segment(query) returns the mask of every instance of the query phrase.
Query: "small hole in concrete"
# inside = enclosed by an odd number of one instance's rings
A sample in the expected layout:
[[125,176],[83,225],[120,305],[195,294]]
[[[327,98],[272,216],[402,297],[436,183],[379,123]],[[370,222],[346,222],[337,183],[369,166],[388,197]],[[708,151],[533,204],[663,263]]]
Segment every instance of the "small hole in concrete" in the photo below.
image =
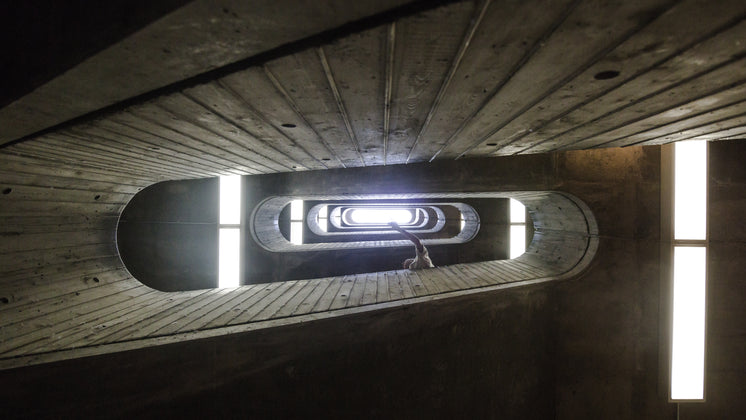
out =
[[289,128],[295,128],[296,126],[295,124],[289,123],[286,123],[282,124],[282,127]]
[[12,188],[7,188],[3,189],[2,193],[3,195],[7,195],[11,193],[12,192]]
[[332,159],[328,158],[322,158],[323,161],[329,161]]
[[94,198],[94,200],[98,200],[102,197],[100,195],[96,195]]
[[93,280],[95,283],[99,283],[101,281],[96,277],[94,277]]
[[487,143],[486,146],[497,146],[497,143]]
[[607,70],[609,71],[604,71],[600,72],[595,75],[594,76],[595,79],[600,80],[606,80],[614,78],[618,76],[619,76],[620,72],[615,70]]
[[5,304],[9,303],[9,299],[5,297],[1,297],[0,300],[1,303]]

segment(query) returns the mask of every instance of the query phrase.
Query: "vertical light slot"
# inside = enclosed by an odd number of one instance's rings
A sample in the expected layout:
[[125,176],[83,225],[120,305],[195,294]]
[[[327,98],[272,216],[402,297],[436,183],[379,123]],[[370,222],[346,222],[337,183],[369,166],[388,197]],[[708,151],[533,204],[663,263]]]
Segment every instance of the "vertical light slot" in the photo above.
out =
[[525,225],[511,225],[510,230],[510,259],[516,258],[521,255],[525,252],[525,239],[526,235],[525,230]]
[[706,141],[688,141],[675,143],[675,188],[674,225],[674,239],[681,240],[704,240],[706,236],[706,184],[707,180],[706,173],[707,145]]
[[327,232],[328,226],[328,206],[324,205],[319,209],[318,216],[318,224],[320,228],[323,232]]
[[220,183],[219,223],[222,225],[239,225],[241,214],[241,176],[221,176]]
[[514,199],[510,199],[510,221],[513,225],[515,223],[520,223],[525,224],[526,221],[525,216],[525,211],[526,213],[525,207],[522,203]]
[[240,228],[219,228],[219,272],[218,285],[220,288],[233,287],[238,287],[240,283],[239,280]]
[[705,319],[706,303],[706,247],[674,247],[673,314],[673,324],[671,366],[671,400],[700,400],[704,398]]
[[238,287],[240,283],[240,248],[241,226],[241,176],[222,176],[219,180],[219,229],[218,248],[218,287],[222,288],[229,287]]
[[525,252],[526,246],[526,234],[525,215],[526,211],[524,205],[515,199],[510,199],[510,220],[511,224],[510,229],[510,246],[509,257],[512,259],[521,255]]
[[303,244],[303,200],[292,200],[291,203],[291,209],[290,242],[294,244]]

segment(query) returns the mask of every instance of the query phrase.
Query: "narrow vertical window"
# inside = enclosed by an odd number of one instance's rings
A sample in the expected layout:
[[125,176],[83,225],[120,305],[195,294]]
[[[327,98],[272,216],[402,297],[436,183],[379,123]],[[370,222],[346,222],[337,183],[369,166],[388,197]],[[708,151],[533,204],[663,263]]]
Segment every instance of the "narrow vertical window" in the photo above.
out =
[[674,227],[676,240],[705,240],[706,236],[706,149],[707,145],[705,141],[676,142],[675,149],[675,176]]
[[319,210],[317,218],[317,223],[320,228],[323,232],[327,232],[328,228],[328,206],[324,205]]
[[294,244],[303,244],[303,200],[294,200],[291,202],[290,231],[290,242]]
[[526,211],[525,206],[517,200],[510,198],[510,250],[509,255],[511,259],[515,258],[523,254],[526,248],[526,219],[525,215]]
[[220,177],[219,222],[218,277],[218,287],[222,288],[233,287],[238,287],[240,283],[240,252],[241,230],[241,176],[224,176]]
[[672,368],[671,377],[671,398],[675,400],[698,400],[704,398],[705,305],[706,247],[694,247],[676,246],[674,250],[673,323],[671,364]]
[[670,399],[676,401],[704,401],[706,292],[707,250],[707,217],[706,213],[707,193],[707,143],[702,141],[676,143],[674,149],[674,205],[673,272],[673,306],[671,348],[671,372]]

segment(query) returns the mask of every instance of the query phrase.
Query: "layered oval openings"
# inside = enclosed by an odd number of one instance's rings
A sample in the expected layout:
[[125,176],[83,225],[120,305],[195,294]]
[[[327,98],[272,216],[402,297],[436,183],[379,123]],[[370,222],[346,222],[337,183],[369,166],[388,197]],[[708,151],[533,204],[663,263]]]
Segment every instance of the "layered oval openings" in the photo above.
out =
[[[566,269],[579,261],[587,248],[589,232],[594,232],[583,210],[566,194],[550,192],[515,192],[367,194],[274,196],[263,193],[264,185],[250,177],[245,179],[209,179],[165,182],[151,186],[136,196],[124,211],[119,224],[117,242],[122,260],[133,275],[145,284],[160,290],[172,291],[241,286],[249,284],[396,270],[413,252],[412,243],[388,224],[394,221],[427,245],[436,267],[513,258]],[[218,281],[226,272],[231,274],[230,286]]]
[[409,226],[415,219],[416,210],[410,208],[406,209],[387,207],[380,208],[372,207],[355,207],[346,209],[341,215],[345,223],[352,226],[372,226],[385,225],[391,222],[395,222],[402,226]]
[[[475,208],[463,202],[439,200],[436,196],[420,199],[406,199],[393,195],[378,194],[353,198],[324,196],[292,197],[271,197],[259,205],[253,213],[249,223],[255,242],[269,252],[293,252],[373,248],[401,247],[410,244],[400,234],[391,228],[390,223],[395,222],[401,227],[416,235],[426,243],[442,245],[451,244],[461,244],[471,241],[480,230],[480,216]],[[274,230],[267,226],[278,226]]]

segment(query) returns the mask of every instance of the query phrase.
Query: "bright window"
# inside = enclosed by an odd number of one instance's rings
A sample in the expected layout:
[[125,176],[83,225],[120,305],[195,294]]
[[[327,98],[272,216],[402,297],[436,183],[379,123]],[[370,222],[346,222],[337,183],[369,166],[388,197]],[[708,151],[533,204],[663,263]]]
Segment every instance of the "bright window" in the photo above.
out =
[[317,223],[319,227],[323,232],[327,232],[328,226],[328,206],[324,205],[319,210],[317,218]]
[[290,203],[291,209],[290,242],[298,245],[303,243],[303,200],[294,200]]
[[674,401],[700,401],[704,399],[705,345],[707,247],[707,143],[702,141],[676,143],[674,147],[674,188],[673,307],[671,345],[671,378],[670,398]]
[[526,249],[526,227],[525,206],[517,200],[510,198],[510,220],[511,224],[510,229],[510,248],[509,255],[511,259],[515,258],[523,254]]
[[391,222],[395,222],[401,225],[411,224],[414,218],[414,214],[411,210],[403,209],[387,209],[365,208],[359,208],[351,210],[350,218],[354,223],[363,224],[387,224]]
[[241,229],[241,176],[224,176],[220,177],[219,220],[218,278],[218,288],[236,287],[240,286],[240,251]]
[[675,220],[674,224],[675,234],[675,239],[682,240],[704,240],[706,236],[706,149],[707,145],[705,141],[690,141],[676,143],[675,148],[675,206],[674,210]]
[[694,400],[703,398],[704,386],[705,313],[706,247],[674,247],[673,325],[671,361],[672,365],[671,382],[671,398],[675,400]]

